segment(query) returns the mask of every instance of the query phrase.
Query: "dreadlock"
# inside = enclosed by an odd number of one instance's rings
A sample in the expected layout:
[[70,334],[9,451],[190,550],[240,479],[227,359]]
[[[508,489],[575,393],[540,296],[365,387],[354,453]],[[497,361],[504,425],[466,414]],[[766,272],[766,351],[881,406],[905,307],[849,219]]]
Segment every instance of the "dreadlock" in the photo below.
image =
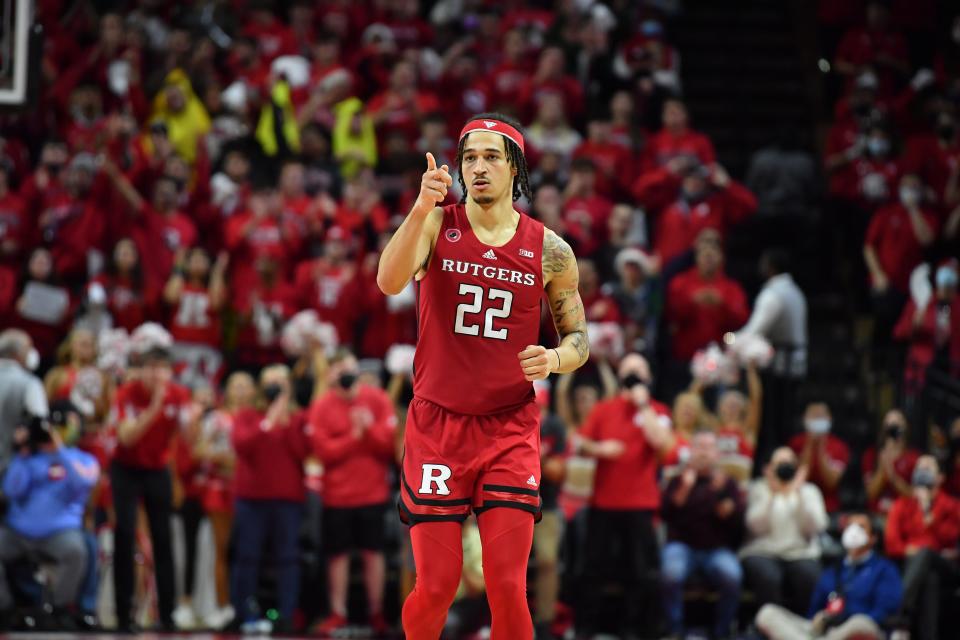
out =
[[[512,197],[515,202],[524,195],[531,203],[533,199],[529,183],[528,166],[524,155],[517,144],[508,138],[501,136],[504,141],[507,160],[518,171],[513,183],[513,190]],[[469,134],[459,141],[455,162],[458,169],[458,180],[462,192],[461,203],[466,202],[467,190],[462,172],[462,164],[464,149]],[[513,127],[523,134],[520,124],[512,118],[503,114],[495,112],[476,114],[467,120],[469,121],[482,119],[497,120]]]

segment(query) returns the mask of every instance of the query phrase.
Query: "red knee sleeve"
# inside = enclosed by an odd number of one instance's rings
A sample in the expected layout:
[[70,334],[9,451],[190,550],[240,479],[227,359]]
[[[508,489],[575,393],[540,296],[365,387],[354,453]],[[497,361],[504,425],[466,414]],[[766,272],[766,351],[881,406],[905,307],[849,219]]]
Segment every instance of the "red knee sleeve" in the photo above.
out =
[[452,603],[459,585],[462,571],[462,525],[458,522],[425,522],[412,527],[410,533],[417,575],[414,589],[405,601],[402,612],[402,623],[407,640],[438,640],[446,620],[447,612]]

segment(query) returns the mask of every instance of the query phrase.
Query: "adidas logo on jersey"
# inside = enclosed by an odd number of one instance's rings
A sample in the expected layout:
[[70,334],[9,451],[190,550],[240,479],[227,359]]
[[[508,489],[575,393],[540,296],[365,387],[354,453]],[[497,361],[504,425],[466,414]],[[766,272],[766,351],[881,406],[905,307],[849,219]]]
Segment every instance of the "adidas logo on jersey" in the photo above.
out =
[[537,487],[537,483],[534,476],[532,474],[528,480],[527,479],[527,484],[533,487]]
[[489,259],[496,260],[497,258],[496,254],[494,253],[492,249],[491,249],[482,255],[483,258]]

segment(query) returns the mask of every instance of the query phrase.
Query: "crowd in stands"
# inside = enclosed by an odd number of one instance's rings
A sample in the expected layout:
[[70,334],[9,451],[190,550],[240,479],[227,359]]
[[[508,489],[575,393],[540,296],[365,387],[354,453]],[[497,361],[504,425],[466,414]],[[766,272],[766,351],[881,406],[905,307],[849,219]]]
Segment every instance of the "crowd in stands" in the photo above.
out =
[[[960,377],[960,18],[919,10],[936,2],[819,2],[818,15],[836,109],[824,146],[825,201],[839,255],[855,256],[845,266],[878,348],[907,354],[881,363],[902,369],[899,398],[876,423],[875,445],[859,453],[834,432],[831,405],[795,400],[808,371],[808,304],[784,248],[765,247],[758,267],[763,288],[753,296],[724,269],[728,239],[775,194],[741,184],[719,163],[711,139],[695,129],[682,94],[681,55],[667,36],[679,3],[664,1],[305,0],[200,2],[37,0],[36,16],[44,31],[38,97],[26,112],[0,116],[0,468],[5,515],[0,526],[0,628],[230,629],[252,633],[310,632],[323,637],[361,626],[380,637],[398,631],[397,609],[416,575],[407,537],[396,514],[403,423],[412,392],[412,352],[416,339],[416,290],[385,297],[375,284],[379,253],[415,199],[427,152],[455,167],[456,133],[471,114],[498,111],[523,123],[533,193],[515,204],[569,241],[578,257],[581,295],[590,327],[591,359],[586,368],[535,387],[542,414],[542,520],[536,527],[529,584],[537,637],[681,637],[696,630],[718,640],[749,632],[770,638],[883,638],[886,631],[911,631],[921,640],[949,637],[960,567],[960,416],[918,402],[931,376]],[[464,575],[443,637],[472,638],[488,624],[476,523],[464,525]],[[861,499],[845,499],[840,481],[854,476]],[[548,313],[543,315],[543,345],[556,338]]]

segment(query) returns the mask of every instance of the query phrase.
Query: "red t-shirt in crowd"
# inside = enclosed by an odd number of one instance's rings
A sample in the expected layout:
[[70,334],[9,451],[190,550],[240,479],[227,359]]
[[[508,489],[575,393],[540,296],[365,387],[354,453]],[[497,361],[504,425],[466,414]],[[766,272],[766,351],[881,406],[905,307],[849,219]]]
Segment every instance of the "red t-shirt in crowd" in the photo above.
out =
[[[902,480],[908,484],[912,483],[912,475],[917,461],[920,456],[919,452],[913,449],[906,449],[894,461],[894,471]],[[875,513],[886,514],[900,494],[895,489],[890,482],[886,482],[883,490],[876,500],[871,500],[868,505],[869,509]],[[861,463],[862,474],[865,487],[877,468],[878,455],[876,447],[872,446],[864,452]]]
[[[684,361],[692,359],[697,350],[705,347],[711,342],[720,343],[725,333],[736,330],[745,324],[750,316],[746,295],[738,283],[719,272],[712,278],[706,280],[695,266],[671,279],[668,289],[666,314],[671,334],[673,358]],[[699,303],[695,298],[700,292],[713,289],[719,299],[716,304]]]
[[[623,441],[625,449],[621,456],[615,459],[598,459],[591,503],[596,508],[614,510],[656,510],[660,503],[660,494],[657,482],[658,452],[647,442],[642,425],[642,414],[633,402],[626,398],[619,396],[598,403],[580,428],[580,435],[594,441],[613,439]],[[652,400],[651,405],[662,420],[669,422],[669,410],[661,404]]]
[[[824,446],[829,465],[832,469],[843,472],[850,460],[850,451],[848,445],[832,434],[826,434]],[[814,484],[820,489],[824,499],[826,510],[831,513],[840,510],[839,492],[837,488],[829,489],[826,485],[820,473],[820,467],[814,460],[810,467],[808,474],[808,481]],[[789,446],[799,457],[811,435],[807,433],[802,433],[794,436],[789,442]]]
[[[904,378],[911,391],[919,390],[925,384],[927,369],[934,361],[939,350],[945,350],[954,367],[960,366],[960,297],[955,297],[948,305],[935,299],[931,300],[923,311],[922,320],[918,326],[914,321],[917,309],[914,301],[909,299],[894,329],[893,335],[896,339],[909,342],[908,351],[904,371]],[[939,321],[945,314],[947,322]]]
[[[387,502],[390,494],[388,472],[394,461],[397,421],[392,402],[384,391],[373,386],[359,385],[356,398],[347,399],[334,389],[329,390],[311,405],[309,417],[313,430],[315,448],[318,457],[324,465],[323,500],[325,506],[341,508],[375,505]],[[359,439],[353,435],[353,418],[357,414],[366,416],[371,422]]]
[[655,253],[660,256],[663,264],[667,264],[673,259],[680,256],[693,247],[697,236],[703,230],[709,228],[715,229],[723,234],[733,225],[752,215],[758,207],[756,198],[746,187],[731,181],[727,188],[708,195],[704,200],[691,205],[681,199],[662,212],[659,216],[656,227]]
[[711,164],[715,162],[716,156],[712,143],[708,137],[696,131],[688,130],[678,134],[663,129],[648,139],[641,161],[641,172],[649,171],[664,166],[675,157],[688,156],[697,158],[701,164]]
[[170,331],[175,340],[181,342],[208,345],[217,348],[220,343],[220,312],[212,308],[208,289],[204,286],[187,283],[183,287],[178,305],[172,309],[169,324]]
[[351,344],[356,330],[355,325],[362,303],[362,290],[355,265],[331,266],[328,260],[321,258],[312,261],[300,263],[296,270],[294,284],[301,307],[315,309],[321,319],[334,325],[337,330],[339,342],[343,344]]
[[236,414],[231,435],[236,454],[234,489],[237,498],[252,500],[284,500],[302,502],[305,498],[304,473],[303,464],[312,451],[312,430],[304,412],[298,411],[292,414],[287,425],[274,425],[270,430],[265,429],[265,413],[249,408]]
[[[877,30],[861,27],[849,30],[842,38],[837,48],[836,60],[849,63],[859,68],[870,66],[877,68],[880,81],[881,94],[887,94],[892,91],[894,78],[891,72],[885,70],[883,65],[876,65],[881,55],[906,63],[908,59],[907,45],[903,36],[898,32],[890,30]],[[848,83],[852,85],[853,79]]]
[[956,549],[960,535],[960,502],[940,489],[935,495],[931,510],[932,519],[927,523],[926,516],[917,498],[910,496],[901,496],[894,501],[887,516],[885,532],[885,553],[894,558],[904,558],[908,545],[940,551]]
[[955,143],[945,147],[934,134],[921,134],[909,138],[906,143],[903,156],[903,167],[904,173],[913,173],[918,175],[924,183],[933,189],[938,199],[942,201],[944,197],[948,180],[951,172],[951,166],[955,166],[960,160],[960,144]]
[[[122,465],[135,468],[156,470],[164,468],[168,464],[171,453],[171,441],[184,425],[191,396],[188,389],[174,383],[168,383],[162,406],[156,417],[137,440],[128,446],[118,442],[114,456],[114,460]],[[121,386],[117,389],[114,405],[116,413],[116,425],[128,420],[134,420],[150,406],[152,393],[136,380]]]
[[[873,248],[882,269],[887,276],[892,287],[905,294],[909,291],[909,282],[912,270],[923,261],[924,250],[916,236],[906,208],[900,202],[878,209],[871,220],[866,233],[865,245]],[[939,226],[936,216],[928,211],[921,211],[921,215],[936,236]]]
[[592,160],[597,168],[596,177],[596,188],[598,193],[608,198],[614,198],[633,182],[634,176],[633,156],[629,148],[615,142],[594,142],[588,139],[573,151],[573,158],[586,157]]
[[277,281],[270,288],[258,282],[251,288],[242,289],[236,288],[232,306],[241,317],[237,339],[237,355],[245,363],[266,365],[285,360],[280,345],[280,335],[285,322],[298,310],[296,289],[282,281]]
[[128,277],[102,274],[94,278],[93,282],[102,285],[107,296],[107,306],[116,327],[125,329],[130,333],[149,319],[150,313],[155,302],[154,289],[151,285],[145,282],[141,284]]

